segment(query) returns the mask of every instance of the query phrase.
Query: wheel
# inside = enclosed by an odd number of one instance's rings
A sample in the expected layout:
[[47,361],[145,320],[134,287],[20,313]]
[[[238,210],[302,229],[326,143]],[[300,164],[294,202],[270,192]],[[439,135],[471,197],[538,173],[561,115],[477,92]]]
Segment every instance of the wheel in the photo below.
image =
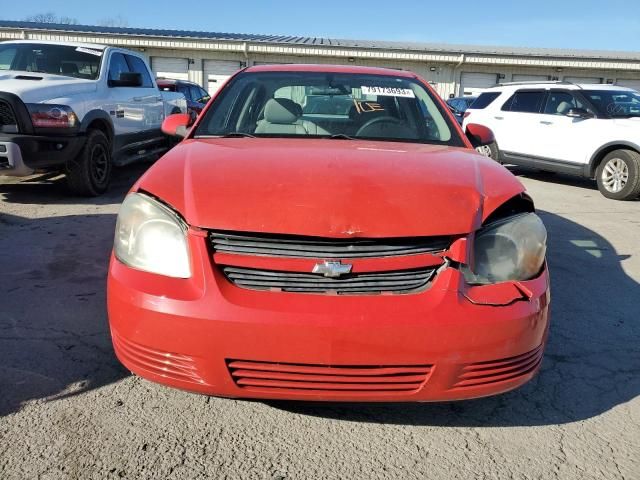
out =
[[494,160],[499,163],[501,163],[499,159],[499,150],[496,142],[492,142],[492,143],[475,147],[476,151],[481,154]]
[[596,177],[599,190],[607,198],[618,200],[632,200],[640,196],[640,154],[634,151],[628,150],[616,150],[606,155],[599,165],[596,173]]
[[65,171],[69,189],[74,193],[85,196],[97,196],[105,192],[108,188],[111,177],[112,164],[110,143],[106,135],[101,130],[90,130],[87,134],[86,143],[76,158],[68,162]]

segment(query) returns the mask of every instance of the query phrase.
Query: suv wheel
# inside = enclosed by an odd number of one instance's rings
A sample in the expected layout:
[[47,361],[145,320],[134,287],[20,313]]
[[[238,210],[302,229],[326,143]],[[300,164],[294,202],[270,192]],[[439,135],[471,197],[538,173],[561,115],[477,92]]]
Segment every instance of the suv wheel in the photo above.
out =
[[637,198],[640,194],[640,154],[634,151],[628,150],[616,150],[607,154],[598,167],[596,175],[598,187],[601,193],[607,198],[619,200],[631,200]]
[[499,150],[496,142],[492,142],[491,144],[478,146],[476,147],[476,151],[481,154],[494,160],[500,163],[499,156]]
[[96,196],[105,192],[108,188],[111,177],[111,171],[112,167],[110,143],[106,135],[101,130],[90,130],[87,135],[87,139],[85,145],[76,158],[67,163],[66,172],[67,182],[70,190],[77,194],[87,196]]

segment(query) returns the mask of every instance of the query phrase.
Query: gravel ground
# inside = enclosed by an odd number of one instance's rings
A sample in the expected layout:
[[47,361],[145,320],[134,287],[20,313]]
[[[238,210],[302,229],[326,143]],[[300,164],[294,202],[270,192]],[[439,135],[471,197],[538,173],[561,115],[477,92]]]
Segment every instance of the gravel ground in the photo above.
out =
[[515,171],[533,195],[550,232],[549,261],[552,274],[552,331],[541,374],[524,388],[498,397],[448,404],[320,404],[240,401],[206,397],[174,390],[131,376],[115,359],[110,345],[105,308],[105,277],[118,203],[145,166],[119,170],[112,193],[97,200],[69,198],[60,179],[38,176],[25,179],[0,179],[0,479],[159,479],[337,479],[415,478],[448,479],[640,479],[640,323],[640,202],[606,201],[591,183],[563,176]]

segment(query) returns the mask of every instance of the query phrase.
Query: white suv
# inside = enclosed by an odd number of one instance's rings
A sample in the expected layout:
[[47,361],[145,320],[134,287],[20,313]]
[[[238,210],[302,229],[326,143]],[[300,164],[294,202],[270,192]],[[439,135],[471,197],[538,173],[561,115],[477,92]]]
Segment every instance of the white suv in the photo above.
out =
[[471,123],[484,125],[494,132],[496,143],[487,147],[487,154],[501,163],[535,167],[543,170],[572,174],[596,179],[600,191],[605,197],[620,200],[631,200],[640,196],[640,93],[626,88],[607,85],[580,85],[562,82],[506,84],[485,90],[466,112],[463,128]]

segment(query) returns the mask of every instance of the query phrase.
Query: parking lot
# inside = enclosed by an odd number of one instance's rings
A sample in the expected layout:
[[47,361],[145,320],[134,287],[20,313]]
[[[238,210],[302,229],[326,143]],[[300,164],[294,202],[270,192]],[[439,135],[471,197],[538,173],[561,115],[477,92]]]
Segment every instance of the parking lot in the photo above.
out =
[[147,166],[143,165],[117,170],[114,187],[107,195],[91,200],[68,196],[62,179],[43,176],[0,180],[0,367],[0,479],[130,478],[247,478],[270,479],[335,478],[640,479],[640,351],[638,347],[640,294],[640,202],[618,202],[605,199],[592,183],[563,176],[514,169],[533,196],[549,231],[549,260],[552,278],[552,330],[541,374],[523,388],[501,396],[459,403],[435,404],[320,404],[243,401],[205,397],[160,386],[130,375],[117,361],[112,351],[105,309],[105,279],[116,214],[127,189]]

